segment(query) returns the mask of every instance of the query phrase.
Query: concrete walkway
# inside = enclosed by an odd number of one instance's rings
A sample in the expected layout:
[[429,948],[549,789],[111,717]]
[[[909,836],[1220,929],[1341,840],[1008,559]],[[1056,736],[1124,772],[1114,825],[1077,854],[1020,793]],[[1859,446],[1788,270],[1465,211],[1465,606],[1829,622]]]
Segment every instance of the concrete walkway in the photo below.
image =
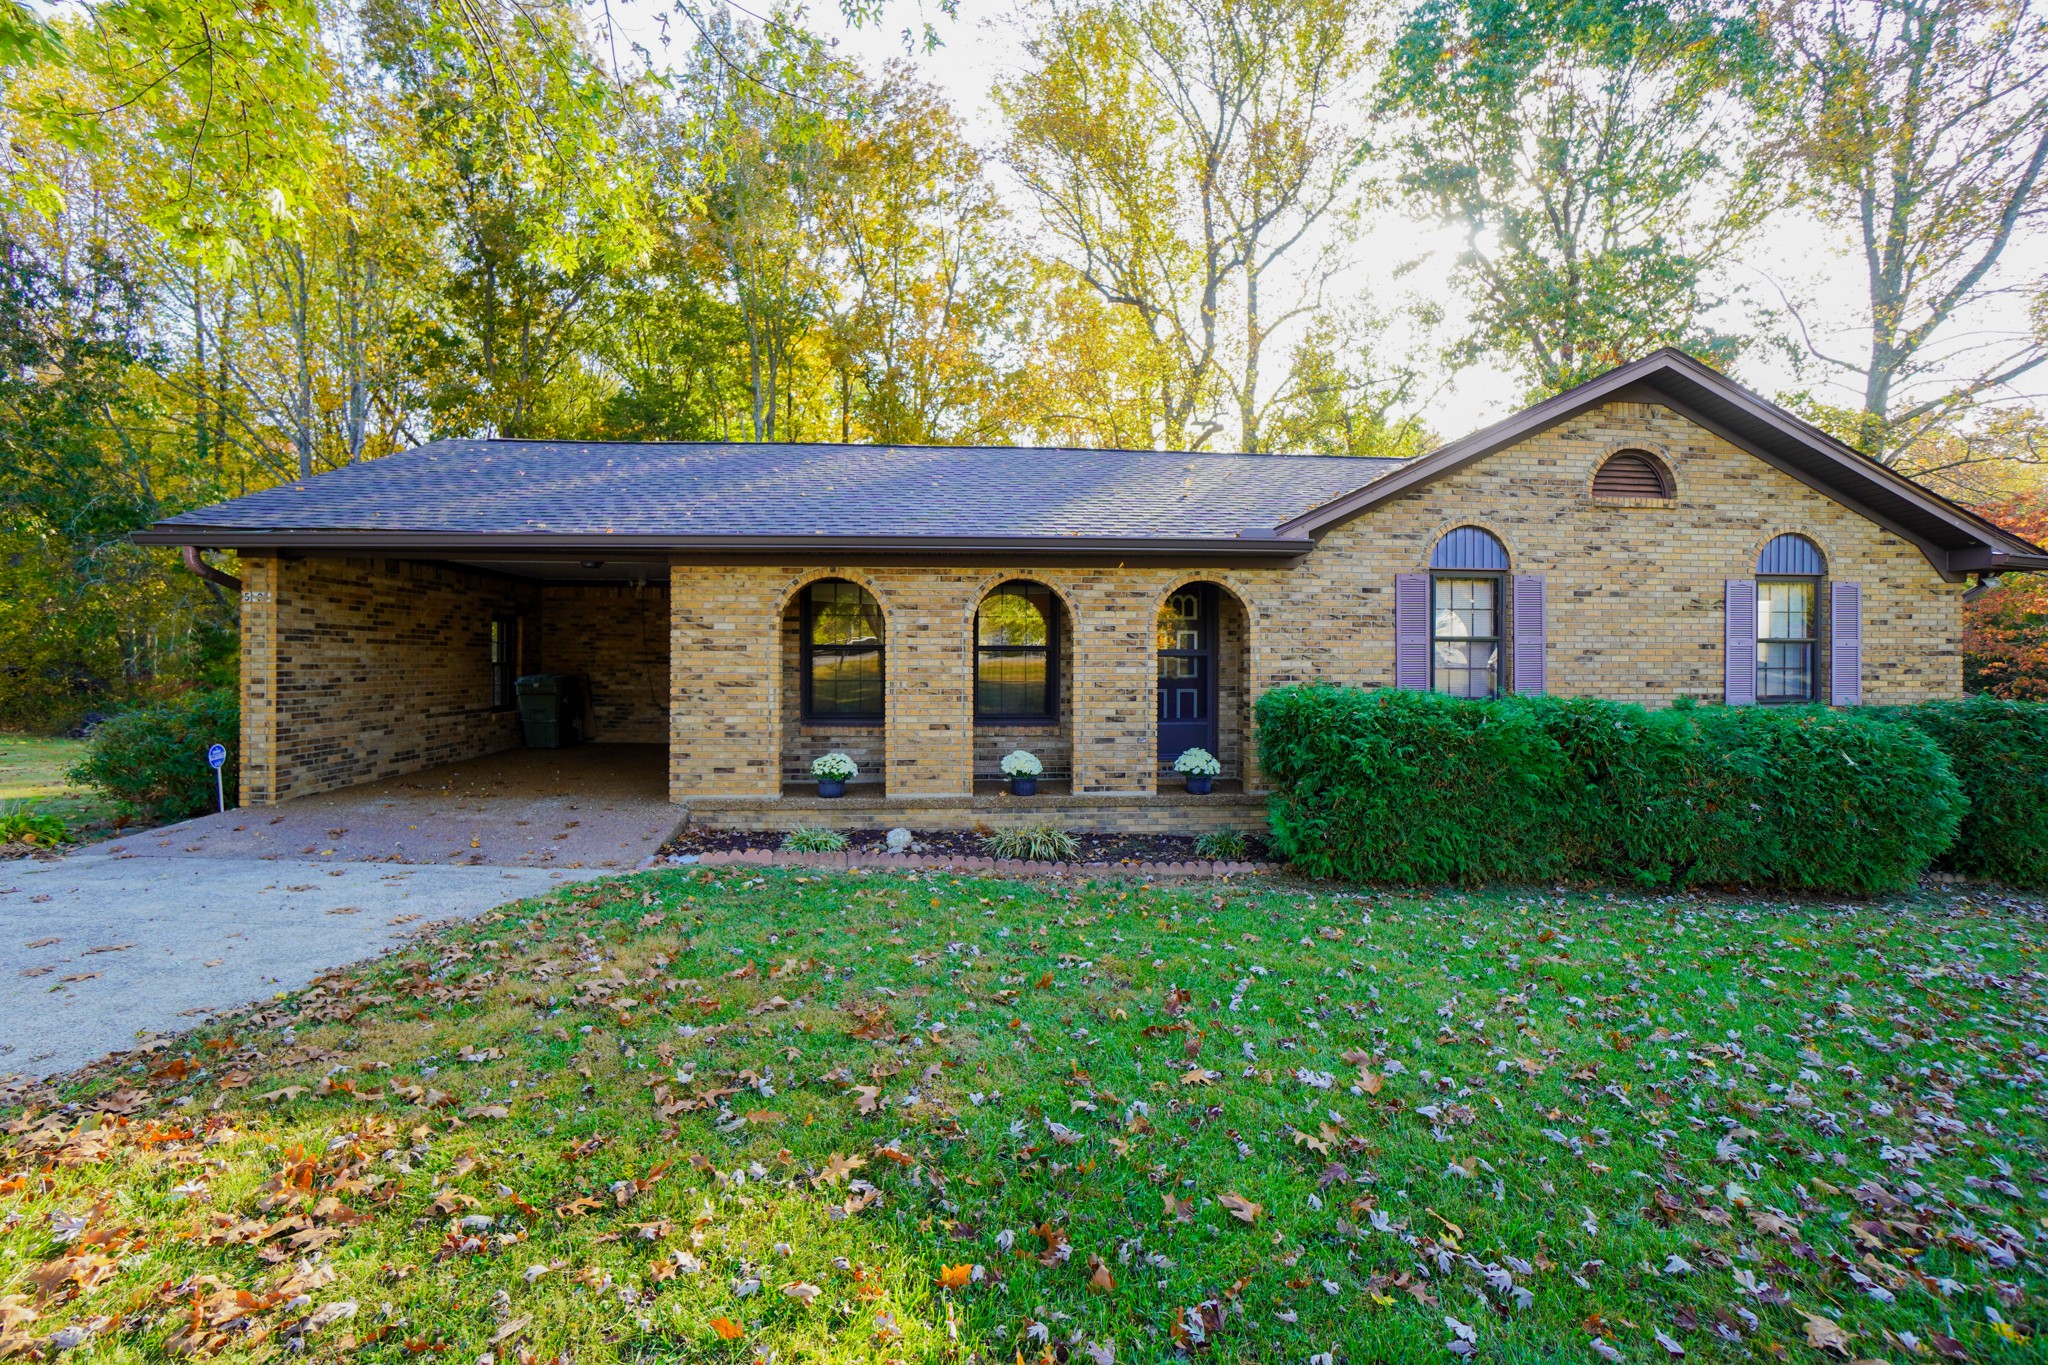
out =
[[582,879],[643,866],[678,823],[680,812],[666,802],[665,753],[657,746],[593,746],[556,752],[517,751],[265,808],[232,811],[122,838],[52,861],[0,861],[0,1074],[49,1075],[303,985],[324,971],[383,953],[427,923],[463,918]]

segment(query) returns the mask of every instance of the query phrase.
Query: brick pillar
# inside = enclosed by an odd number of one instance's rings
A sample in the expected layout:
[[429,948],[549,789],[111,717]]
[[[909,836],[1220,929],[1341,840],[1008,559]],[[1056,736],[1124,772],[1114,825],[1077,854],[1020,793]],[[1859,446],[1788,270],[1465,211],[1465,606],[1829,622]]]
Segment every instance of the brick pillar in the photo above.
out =
[[1077,618],[1073,655],[1072,716],[1074,787],[1077,792],[1155,794],[1157,737],[1156,668],[1153,641],[1157,611],[1150,576],[1119,569],[1093,571],[1079,577],[1074,588]]
[[677,565],[671,565],[670,748],[670,798],[678,803],[694,796],[779,796],[780,697],[778,572],[767,569]]
[[285,785],[278,750],[278,599],[281,589],[280,561],[273,555],[240,555],[241,596],[240,624],[239,805],[244,807],[276,804]]
[[886,791],[890,799],[972,795],[974,728],[972,680],[971,626],[972,578],[964,574],[935,572],[899,577],[879,584],[888,595],[882,604],[887,618]]

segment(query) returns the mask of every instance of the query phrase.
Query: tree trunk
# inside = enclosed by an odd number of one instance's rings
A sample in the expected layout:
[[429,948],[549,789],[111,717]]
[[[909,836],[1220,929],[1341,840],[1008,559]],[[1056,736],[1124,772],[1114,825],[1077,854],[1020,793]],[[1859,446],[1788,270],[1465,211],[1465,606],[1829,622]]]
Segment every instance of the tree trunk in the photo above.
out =
[[314,430],[313,426],[312,371],[310,348],[310,309],[308,275],[303,247],[293,243],[287,249],[293,272],[290,279],[289,314],[297,363],[297,379],[293,416],[294,427],[293,436],[300,479],[309,478],[313,471]]

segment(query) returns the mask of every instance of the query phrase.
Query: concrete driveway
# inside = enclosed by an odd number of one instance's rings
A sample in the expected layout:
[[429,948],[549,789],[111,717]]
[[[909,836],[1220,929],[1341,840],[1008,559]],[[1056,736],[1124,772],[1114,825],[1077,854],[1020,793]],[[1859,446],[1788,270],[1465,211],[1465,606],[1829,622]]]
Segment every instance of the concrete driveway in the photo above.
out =
[[322,972],[387,951],[426,924],[463,918],[588,877],[630,870],[647,861],[678,821],[667,801],[660,751],[652,746],[590,746],[553,754],[516,752],[262,809],[233,811],[109,842],[59,859],[0,863],[0,1074],[49,1075],[305,984]]

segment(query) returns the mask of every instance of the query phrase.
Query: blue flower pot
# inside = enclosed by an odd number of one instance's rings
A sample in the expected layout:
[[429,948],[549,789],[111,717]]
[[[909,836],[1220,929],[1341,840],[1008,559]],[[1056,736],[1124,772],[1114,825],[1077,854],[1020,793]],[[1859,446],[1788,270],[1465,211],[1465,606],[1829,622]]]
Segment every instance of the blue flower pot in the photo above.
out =
[[1011,793],[1016,796],[1033,796],[1036,791],[1036,778],[1019,776],[1010,778]]
[[817,783],[818,795],[823,798],[833,798],[842,797],[846,790],[846,782],[842,779],[828,779],[820,778]]
[[1210,794],[1213,778],[1205,775],[1187,775],[1186,780],[1186,788],[1189,793],[1199,795]]

